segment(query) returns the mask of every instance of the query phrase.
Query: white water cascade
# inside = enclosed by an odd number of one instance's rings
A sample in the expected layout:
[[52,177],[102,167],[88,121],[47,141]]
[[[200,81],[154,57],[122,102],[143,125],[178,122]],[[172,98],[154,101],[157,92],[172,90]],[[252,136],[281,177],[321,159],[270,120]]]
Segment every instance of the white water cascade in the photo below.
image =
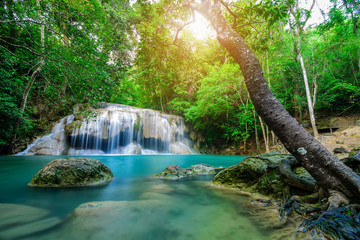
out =
[[[192,148],[192,142],[187,137],[187,132],[184,119],[178,116],[165,114],[158,111],[143,109],[116,104],[107,104],[104,108],[96,109],[87,117],[83,119],[78,119],[78,117],[69,116],[61,120],[56,126],[63,135],[64,141],[60,143],[57,139],[50,137],[54,131],[49,135],[38,139],[25,150],[22,154],[42,154],[59,155],[63,154],[74,155],[109,154],[151,154],[162,153],[189,154],[193,153]],[[48,140],[47,146],[55,145],[47,150],[42,149],[43,138]]]
[[73,122],[75,116],[71,115],[61,119],[53,128],[50,134],[41,137],[36,139],[33,143],[28,146],[26,150],[16,155],[59,155],[63,154],[66,149],[66,134],[64,128],[67,123]]

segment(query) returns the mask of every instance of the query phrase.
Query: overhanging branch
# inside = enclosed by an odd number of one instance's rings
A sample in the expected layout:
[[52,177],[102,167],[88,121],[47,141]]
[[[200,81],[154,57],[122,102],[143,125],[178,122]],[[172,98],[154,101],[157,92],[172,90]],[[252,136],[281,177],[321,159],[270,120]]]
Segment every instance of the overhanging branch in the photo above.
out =
[[174,45],[177,41],[179,36],[180,30],[181,32],[184,28],[185,27],[190,24],[195,22],[195,14],[193,9],[192,11],[192,21],[190,21],[184,24],[179,28],[178,28],[174,39],[172,43],[164,44],[162,45],[167,46]]
[[234,30],[236,27],[237,15],[234,13],[224,1],[220,0],[221,3],[226,9],[234,18],[234,21],[232,27]]

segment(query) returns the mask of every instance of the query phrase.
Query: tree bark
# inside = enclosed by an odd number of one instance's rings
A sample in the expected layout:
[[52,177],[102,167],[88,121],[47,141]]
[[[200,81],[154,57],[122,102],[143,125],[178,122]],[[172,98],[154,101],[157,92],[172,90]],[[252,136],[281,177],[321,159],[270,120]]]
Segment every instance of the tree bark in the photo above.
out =
[[264,125],[262,120],[260,116],[259,115],[259,119],[263,135],[264,142],[266,151],[266,153],[270,152],[268,139]]
[[351,169],[342,163],[301,126],[286,110],[278,100],[272,93],[267,85],[264,74],[259,62],[254,53],[247,45],[242,37],[230,27],[226,19],[222,14],[220,0],[214,0],[214,4],[207,0],[203,0],[201,4],[198,4],[193,1],[187,1],[184,6],[194,9],[206,17],[211,23],[217,33],[217,38],[220,44],[224,46],[239,65],[244,77],[247,88],[256,111],[270,128],[274,131],[277,136],[291,154],[296,157],[305,168],[313,177],[319,185],[327,189],[338,190],[350,197],[360,197],[360,177],[354,173]]
[[[306,92],[307,102],[309,111],[311,126],[312,124],[313,134],[315,138],[318,138],[318,131],[316,126],[314,110],[314,105],[312,100],[311,99],[310,89],[309,86],[308,82],[307,73],[304,63],[303,58],[299,47],[298,52],[299,50],[298,54],[301,66],[302,72],[303,72],[303,76]],[[298,43],[300,46],[300,39],[298,39],[299,43]]]
[[[307,102],[309,111],[311,126],[312,124],[313,134],[315,138],[318,138],[318,131],[316,126],[314,110],[316,93],[316,90],[314,90],[314,97],[312,100],[308,80],[307,73],[301,51],[301,34],[303,27],[309,19],[310,15],[309,14],[301,24],[300,19],[296,11],[299,10],[299,2],[298,0],[289,5],[289,10],[295,21],[295,30],[293,27],[289,17],[289,24],[294,41],[294,45],[297,58],[300,62],[304,82],[305,86]],[[309,10],[310,13],[315,5],[315,0],[313,0],[312,4]],[[295,37],[294,35],[295,32]]]
[[256,114],[254,110],[252,110],[254,118],[254,125],[255,131],[256,147],[257,153],[260,153],[261,149],[260,148],[260,144],[258,135],[257,126],[256,118]]
[[[301,45],[300,28],[298,25],[296,30],[292,29],[292,27],[289,23],[292,33],[292,34],[294,41],[295,51],[298,59],[299,59],[302,71],[303,78],[306,92],[306,95],[309,112],[310,120],[312,126],[314,138],[318,138],[318,131],[316,125],[314,110],[314,105],[315,105],[311,98],[310,88],[309,87],[307,73],[303,59],[301,51]],[[315,98],[315,90],[314,92],[314,100]],[[295,15],[294,13],[291,14]],[[299,23],[296,24],[299,25]]]

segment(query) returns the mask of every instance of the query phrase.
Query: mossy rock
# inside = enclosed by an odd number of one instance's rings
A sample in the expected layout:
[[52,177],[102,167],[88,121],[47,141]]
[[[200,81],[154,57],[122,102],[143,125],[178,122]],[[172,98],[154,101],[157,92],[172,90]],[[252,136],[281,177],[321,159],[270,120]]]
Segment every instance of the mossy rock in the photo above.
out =
[[155,175],[156,178],[165,179],[177,180],[182,178],[187,177],[198,175],[212,175],[216,174],[216,168],[210,165],[204,164],[198,164],[192,166],[188,168],[184,168],[184,169],[179,166],[175,165],[171,165],[165,168],[162,172]]
[[[259,193],[277,198],[281,198],[283,192],[287,185],[279,171],[278,167],[283,160],[292,155],[289,154],[277,153],[268,153],[257,156],[251,156],[246,158],[238,164],[225,169],[217,174],[212,181],[215,185],[219,185],[238,189],[245,192],[254,193]],[[309,176],[302,172],[303,175]]]
[[32,179],[28,186],[37,187],[74,187],[94,185],[100,185],[108,183],[114,179],[113,173],[111,171],[106,165],[97,160],[88,158],[71,158],[67,159],[57,159],[50,162],[42,168],[39,171]]
[[238,164],[223,170],[214,177],[213,182],[216,183],[231,186],[235,186],[239,183],[249,180],[256,180],[263,175],[265,171],[268,167],[270,165],[278,166],[282,160],[292,155],[289,154],[276,153],[266,153],[268,154],[263,154],[256,156],[250,156],[246,158]]
[[358,146],[354,148],[350,151],[349,156],[350,157],[351,157],[357,154],[360,150],[360,146]]
[[196,164],[198,165],[194,165],[188,168],[194,175],[209,175],[216,174],[216,171],[214,167],[210,165],[206,164]]
[[186,170],[188,169],[184,169],[179,166],[175,165],[171,165],[167,167],[162,171],[162,172],[155,175],[155,177],[162,179],[170,179],[174,180],[186,177],[190,175],[192,173],[189,171]]

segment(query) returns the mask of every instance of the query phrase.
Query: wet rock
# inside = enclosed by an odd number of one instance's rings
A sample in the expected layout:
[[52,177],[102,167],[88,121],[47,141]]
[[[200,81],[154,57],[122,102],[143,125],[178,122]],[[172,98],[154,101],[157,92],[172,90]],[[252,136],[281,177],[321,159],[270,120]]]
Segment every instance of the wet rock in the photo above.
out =
[[174,180],[186,177],[197,175],[209,175],[216,174],[216,170],[213,166],[205,164],[198,164],[184,169],[179,166],[175,165],[167,166],[169,167],[165,168],[161,173],[155,175],[155,177],[163,179],[172,179]]
[[333,152],[336,153],[349,153],[349,151],[348,151],[342,147],[338,148],[334,148]]
[[186,177],[192,174],[188,171],[187,170],[180,167],[180,166],[175,165],[171,165],[167,167],[160,173],[155,175],[155,177],[163,179],[174,179],[174,180]]
[[0,204],[0,239],[19,239],[38,232],[45,231],[55,226],[61,222],[61,220],[54,217],[50,217],[50,213],[43,209],[23,205],[15,204]]
[[192,174],[197,175],[207,175],[216,174],[215,168],[213,166],[205,164],[196,164],[198,165],[194,165],[189,168],[192,172]]
[[40,139],[39,143],[30,148],[27,154],[28,155],[57,155],[62,153],[65,147],[65,137],[66,137],[64,132],[59,132],[48,135],[48,137],[44,137]]
[[138,143],[134,142],[132,143],[131,143],[124,148],[123,153],[126,154],[141,154],[142,152],[141,144],[140,146]]
[[162,221],[162,216],[166,215],[170,208],[163,202],[155,200],[140,200],[138,201],[124,201],[118,202],[114,201],[96,202],[90,202],[82,204],[76,208],[65,223],[64,222],[63,231],[58,235],[48,239],[80,239],[87,239],[91,240],[102,239],[158,239],[159,236],[170,235],[167,223],[163,224],[163,228],[156,228],[153,226]]
[[[284,191],[288,186],[284,178],[280,173],[278,168],[282,160],[286,159],[291,154],[275,153],[268,153],[257,156],[251,156],[246,158],[238,164],[225,169],[217,174],[212,180],[213,184],[228,187],[235,188],[248,193],[258,193],[276,198],[281,198]],[[292,171],[297,175],[301,177],[312,179],[312,178],[304,168],[296,168]],[[291,187],[292,194],[300,190],[293,187]]]
[[185,144],[178,142],[174,143],[171,143],[170,146],[170,151],[175,154],[190,154],[192,153],[188,146],[185,145]]
[[174,189],[168,185],[164,184],[157,184],[159,185],[154,185],[152,188],[153,192],[164,193],[170,193],[174,192]]
[[74,187],[79,186],[98,185],[105,184],[114,179],[113,174],[109,168],[98,160],[87,158],[71,158],[67,159],[57,159],[52,161],[46,165],[34,176],[28,186],[37,187]]

